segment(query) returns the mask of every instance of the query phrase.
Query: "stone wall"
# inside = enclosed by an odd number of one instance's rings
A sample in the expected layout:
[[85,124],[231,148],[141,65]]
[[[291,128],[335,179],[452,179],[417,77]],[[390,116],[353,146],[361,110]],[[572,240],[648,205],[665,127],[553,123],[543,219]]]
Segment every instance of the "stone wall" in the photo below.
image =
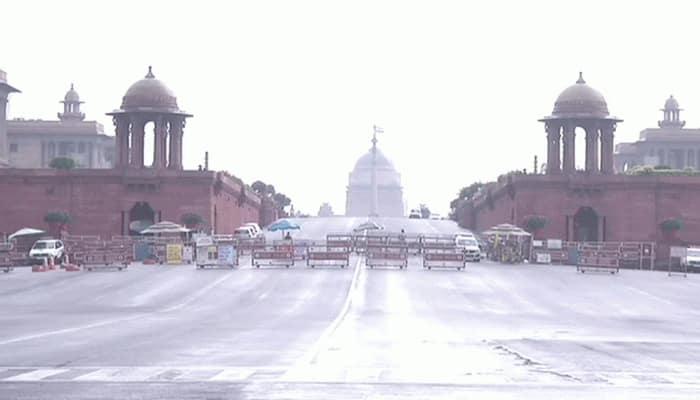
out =
[[138,202],[147,202],[155,212],[155,220],[167,220],[179,223],[182,215],[186,213],[195,213],[205,217],[204,229],[209,228],[214,221],[214,206],[217,211],[217,232],[230,233],[243,222],[258,221],[259,199],[252,191],[240,196],[242,183],[229,178],[217,179],[218,174],[210,171],[100,170],[73,170],[65,171],[45,169],[0,169],[0,232],[10,233],[23,227],[47,228],[42,218],[49,211],[66,211],[75,217],[68,227],[70,233],[98,235],[105,237],[128,233],[129,211]]
[[478,232],[496,224],[506,222],[521,225],[526,215],[544,215],[549,219],[548,224],[541,233],[542,237],[550,238],[573,239],[570,226],[567,238],[567,216],[571,227],[573,223],[573,217],[581,207],[592,207],[605,222],[605,241],[662,241],[662,235],[657,225],[667,218],[680,218],[686,226],[680,234],[681,241],[700,244],[700,177],[690,177],[610,176],[577,176],[527,175],[512,177],[511,184],[506,183],[492,190],[491,205],[485,196],[470,204],[472,219],[467,211],[461,213],[461,224]]

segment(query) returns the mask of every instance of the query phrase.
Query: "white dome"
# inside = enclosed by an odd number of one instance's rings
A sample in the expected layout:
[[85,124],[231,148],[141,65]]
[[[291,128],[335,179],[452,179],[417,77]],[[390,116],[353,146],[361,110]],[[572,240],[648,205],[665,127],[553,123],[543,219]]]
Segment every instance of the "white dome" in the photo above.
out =
[[[392,162],[377,148],[376,151],[376,172],[377,184],[381,186],[401,186],[401,179],[400,175],[396,170]],[[350,174],[350,178],[349,183],[351,186],[356,185],[370,185],[372,177],[372,163],[373,155],[371,149],[358,159],[353,170]]]

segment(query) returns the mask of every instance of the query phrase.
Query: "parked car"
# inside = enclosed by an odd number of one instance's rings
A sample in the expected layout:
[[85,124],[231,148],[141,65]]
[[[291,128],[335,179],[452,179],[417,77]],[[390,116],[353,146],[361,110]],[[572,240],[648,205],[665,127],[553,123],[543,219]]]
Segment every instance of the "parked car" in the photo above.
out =
[[457,235],[455,238],[455,243],[456,247],[460,248],[466,254],[467,261],[476,262],[481,262],[481,250],[479,244],[474,236],[462,235]]
[[695,247],[695,248],[692,247],[687,249],[686,256],[683,261],[690,271],[691,270],[695,272],[700,271],[700,248]]
[[418,219],[422,218],[422,214],[421,214],[420,210],[414,209],[410,211],[409,216],[410,219]]
[[256,238],[256,234],[254,231],[254,229],[248,226],[243,226],[236,229],[233,234],[234,238],[239,239],[251,239]]
[[248,227],[252,228],[254,236],[254,237],[258,237],[262,235],[262,231],[260,227],[257,223],[251,223],[253,222],[249,223],[245,223],[242,227]]
[[29,258],[37,260],[47,258],[52,258],[55,264],[59,263],[63,256],[65,250],[64,245],[61,240],[47,239],[39,240],[35,242],[29,252]]

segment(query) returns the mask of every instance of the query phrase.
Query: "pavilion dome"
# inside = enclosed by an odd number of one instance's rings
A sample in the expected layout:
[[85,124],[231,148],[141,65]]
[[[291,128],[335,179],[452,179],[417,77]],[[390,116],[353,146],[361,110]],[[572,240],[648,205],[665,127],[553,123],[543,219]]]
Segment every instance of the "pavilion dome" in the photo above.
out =
[[553,109],[552,116],[557,117],[596,117],[594,118],[607,117],[609,114],[607,104],[602,94],[587,84],[580,73],[579,78],[574,85],[570,86],[560,93],[556,101]]
[[672,94],[665,102],[664,107],[665,110],[679,110],[679,104]]
[[72,83],[69,91],[67,91],[64,97],[64,102],[72,102],[70,103],[80,102],[80,97],[76,90],[75,92],[74,86]]
[[178,111],[177,99],[173,92],[161,81],[155,78],[150,65],[147,75],[142,79],[136,82],[130,86],[123,98],[121,108],[126,111]]

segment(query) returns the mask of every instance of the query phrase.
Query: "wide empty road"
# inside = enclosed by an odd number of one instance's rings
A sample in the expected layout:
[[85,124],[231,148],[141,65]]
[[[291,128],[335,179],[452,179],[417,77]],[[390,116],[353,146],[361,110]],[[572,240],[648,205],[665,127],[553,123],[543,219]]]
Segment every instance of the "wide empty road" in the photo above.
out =
[[530,265],[471,264],[465,271],[421,269],[419,258],[412,259],[408,270],[365,268],[361,258],[353,258],[351,268],[251,268],[243,257],[244,265],[235,270],[197,270],[190,266],[135,266],[124,272],[61,272],[33,273],[23,270],[0,275],[0,399],[395,399],[400,398],[425,399],[467,397],[494,399],[551,398],[601,399],[606,398],[672,398],[695,399],[700,391],[700,276],[670,277],[661,272],[623,271],[617,277],[606,274],[577,274],[574,268]]

